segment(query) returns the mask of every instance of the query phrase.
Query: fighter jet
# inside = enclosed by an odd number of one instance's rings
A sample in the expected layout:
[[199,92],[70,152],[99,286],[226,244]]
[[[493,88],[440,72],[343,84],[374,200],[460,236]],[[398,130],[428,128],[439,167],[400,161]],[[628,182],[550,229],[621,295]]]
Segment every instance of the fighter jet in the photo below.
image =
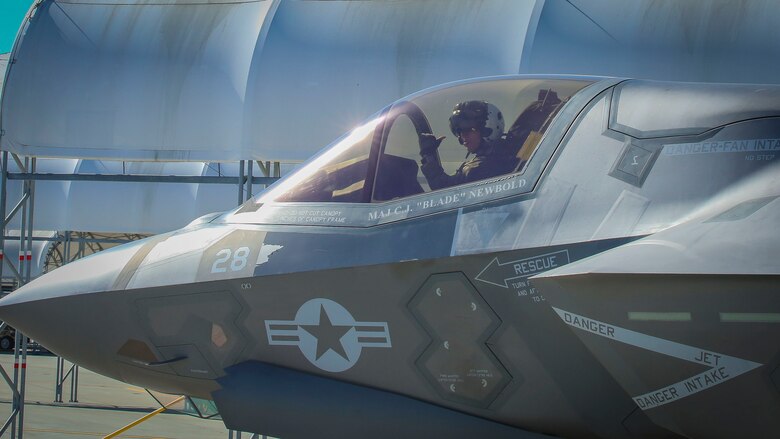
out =
[[67,359],[99,373],[142,387],[214,400],[228,428],[288,438],[439,437],[770,437],[780,430],[780,301],[777,294],[780,248],[780,86],[659,82],[582,76],[513,76],[472,79],[427,89],[389,105],[252,200],[231,211],[205,216],[180,229],[99,253],[47,273],[0,301],[0,318]]

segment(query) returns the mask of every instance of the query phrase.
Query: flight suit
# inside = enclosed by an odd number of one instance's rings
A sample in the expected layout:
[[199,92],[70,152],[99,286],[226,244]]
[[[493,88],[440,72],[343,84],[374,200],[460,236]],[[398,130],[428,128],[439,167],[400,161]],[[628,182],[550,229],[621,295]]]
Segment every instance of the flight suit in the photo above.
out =
[[505,151],[504,138],[497,141],[489,143],[484,140],[482,146],[477,150],[472,158],[463,162],[453,175],[448,175],[444,170],[436,157],[428,154],[423,154],[421,162],[421,169],[427,180],[431,190],[435,190],[481,180],[511,172],[515,166],[517,160]]

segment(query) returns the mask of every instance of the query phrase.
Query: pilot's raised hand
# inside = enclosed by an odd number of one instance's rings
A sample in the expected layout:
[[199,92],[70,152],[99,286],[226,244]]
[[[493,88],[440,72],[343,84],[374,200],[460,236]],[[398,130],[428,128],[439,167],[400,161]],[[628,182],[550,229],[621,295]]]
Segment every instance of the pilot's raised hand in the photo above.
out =
[[423,133],[418,136],[419,137],[420,155],[423,156],[435,154],[442,141],[445,139],[445,136],[439,137],[437,138],[434,134],[430,133]]

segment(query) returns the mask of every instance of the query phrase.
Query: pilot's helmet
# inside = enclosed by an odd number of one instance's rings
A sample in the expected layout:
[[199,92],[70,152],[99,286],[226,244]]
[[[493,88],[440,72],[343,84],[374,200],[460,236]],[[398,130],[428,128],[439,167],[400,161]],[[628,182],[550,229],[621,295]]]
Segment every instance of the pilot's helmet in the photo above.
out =
[[472,100],[462,102],[456,105],[449,120],[452,133],[457,137],[463,131],[471,129],[476,129],[480,130],[482,138],[489,141],[497,140],[503,133],[504,129],[504,119],[500,110],[493,104],[483,101]]

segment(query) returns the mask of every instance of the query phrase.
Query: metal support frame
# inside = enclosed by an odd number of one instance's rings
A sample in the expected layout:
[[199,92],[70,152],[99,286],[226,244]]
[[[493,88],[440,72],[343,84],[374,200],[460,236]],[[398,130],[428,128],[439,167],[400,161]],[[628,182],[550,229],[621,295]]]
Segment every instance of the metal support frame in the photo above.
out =
[[[119,174],[64,174],[36,173],[36,157],[21,157],[3,150],[0,166],[0,219],[2,223],[0,230],[0,279],[6,267],[10,270],[19,287],[29,282],[32,274],[32,261],[26,257],[32,250],[32,241],[54,241],[63,243],[62,264],[70,262],[84,255],[87,249],[94,251],[102,250],[102,243],[120,243],[132,241],[129,234],[127,240],[95,238],[91,233],[65,231],[62,236],[51,238],[33,237],[34,223],[35,181],[79,181],[183,183],[238,184],[238,205],[253,197],[253,184],[261,184],[266,187],[281,177],[280,162],[274,162],[272,171],[270,162],[256,162],[263,176],[254,177],[254,161],[242,160],[239,164],[239,173],[238,177],[219,176],[166,176]],[[23,439],[24,405],[28,340],[21,332],[16,331],[14,354],[14,369],[12,378],[0,365],[0,375],[11,389],[13,400],[11,413],[0,429],[0,437],[11,427],[11,439]],[[78,365],[73,364],[65,373],[65,360],[58,357],[55,390],[55,402],[63,402],[63,386],[67,378],[71,379],[70,397],[69,402],[78,402]],[[8,180],[24,181],[21,199],[7,212]],[[18,239],[20,256],[18,267],[4,255],[5,242],[10,239]],[[20,211],[21,225],[19,236],[9,236],[6,232],[7,226]],[[13,159],[21,172],[8,172],[9,159]],[[73,242],[79,247],[73,255]],[[254,434],[250,439],[267,437]],[[229,438],[233,438],[233,431],[229,429]],[[237,439],[241,439],[241,432],[236,432]],[[0,321],[0,329],[6,324]],[[77,235],[74,240],[73,233]]]
[[9,152],[2,152],[2,157],[0,183],[0,218],[3,222],[0,231],[2,231],[2,238],[0,238],[0,264],[0,278],[2,278],[3,268],[5,264],[4,260],[5,236],[5,228],[6,224],[5,220],[6,216],[7,190],[8,160]]
[[61,357],[57,357],[57,363],[55,387],[55,392],[54,403],[63,403],[63,388],[67,379],[70,378],[70,394],[68,403],[78,403],[78,396],[79,366],[75,364],[71,364],[70,368],[65,373],[65,359]]
[[253,161],[249,160],[247,163],[247,171],[246,194],[246,199],[248,200],[252,198],[253,194],[253,167],[254,169]]
[[[77,236],[74,238],[70,238],[70,242],[77,242],[82,241],[88,245],[91,244],[123,244],[131,242],[135,240],[141,239],[147,236],[142,234],[124,234],[125,238],[105,238],[97,237],[98,234],[89,232],[78,232],[66,231],[53,237],[48,237],[34,236],[31,241],[42,241],[58,243],[64,243],[68,240],[65,236],[65,233],[73,233]],[[12,235],[7,235],[3,238],[6,240],[18,240],[20,236]]]
[[[257,184],[261,184],[266,188],[271,184],[281,178],[281,166],[280,162],[273,162],[273,170],[271,161],[265,161],[267,162],[247,160],[239,162],[239,205],[250,199],[254,196],[253,189],[253,185]],[[258,177],[254,176],[254,168],[255,162],[263,176]]]
[[[19,287],[30,281],[32,260],[27,257],[32,249],[32,240],[34,216],[34,204],[35,182],[31,180],[24,180],[22,196],[10,213],[6,215],[9,152],[3,151],[2,156],[2,172],[0,194],[0,210],[2,222],[2,239],[0,239],[0,276],[2,276],[3,268],[7,265],[11,271]],[[16,330],[14,348],[14,367],[12,380],[1,367],[3,377],[12,390],[13,398],[11,414],[0,430],[0,436],[10,427],[11,431],[11,439],[23,439],[24,407],[24,401],[26,386],[26,373],[28,341],[26,336]],[[18,270],[12,261],[4,257],[6,227],[10,222],[21,211],[21,226],[18,239],[20,240]],[[10,154],[20,169],[25,173],[35,173],[37,158],[26,158],[22,161],[16,154]]]
[[[22,196],[10,212],[6,215],[7,191],[7,186],[10,174],[7,169],[9,152],[2,152],[2,188],[0,188],[0,212],[2,219],[2,239],[0,239],[0,257],[3,261],[0,265],[0,278],[3,273],[3,268],[7,266],[11,270],[20,287],[31,280],[31,269],[32,261],[26,257],[32,250],[34,216],[35,180],[24,180]],[[21,224],[19,236],[12,239],[20,239],[18,269],[4,254],[6,235],[6,228],[13,218],[21,212]],[[23,162],[16,154],[9,154],[24,173],[28,173],[28,167],[31,174],[35,174],[36,158],[25,158]]]
[[[247,179],[245,174],[243,178],[228,176],[194,176],[160,175],[120,174],[66,174],[46,173],[10,172],[6,174],[9,180],[38,181],[90,181],[113,182],[152,183],[196,183],[219,184],[237,184],[242,185]],[[265,177],[253,177],[252,184],[262,184],[269,185],[279,178],[263,176]]]
[[[1,365],[0,367],[0,374],[11,390],[12,394],[12,409],[11,413],[0,429],[0,436],[2,436],[9,427],[13,424],[12,435],[15,433],[16,429],[15,421],[19,413],[19,409],[16,403],[20,398],[20,394],[14,380],[7,373]],[[3,322],[0,326],[1,331],[7,324]]]
[[[139,234],[100,234],[89,232],[80,232],[67,231],[58,233],[52,237],[34,237],[32,241],[39,241],[52,243],[44,260],[43,274],[47,272],[87,255],[78,253],[74,256],[71,255],[71,247],[74,242],[79,245],[79,251],[83,248],[84,252],[96,253],[112,246],[127,243],[144,238],[149,235]],[[5,239],[13,239],[14,237],[6,236]]]
[[239,163],[239,168],[238,191],[238,205],[243,204],[244,200],[244,194],[245,174],[245,161],[241,160]]

